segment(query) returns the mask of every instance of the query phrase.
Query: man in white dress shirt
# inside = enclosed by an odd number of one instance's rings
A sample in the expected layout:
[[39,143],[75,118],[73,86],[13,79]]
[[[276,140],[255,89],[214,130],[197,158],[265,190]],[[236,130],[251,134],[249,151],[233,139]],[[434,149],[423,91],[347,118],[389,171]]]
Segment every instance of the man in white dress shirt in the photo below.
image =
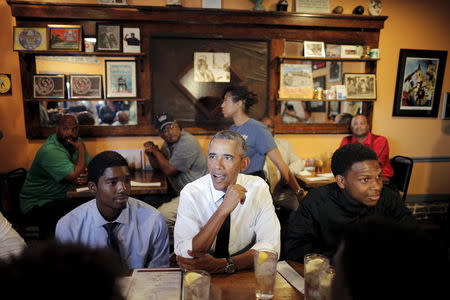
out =
[[[218,133],[210,141],[207,161],[209,173],[193,182],[186,185],[180,195],[180,201],[174,235],[174,247],[180,267],[188,270],[199,269],[205,270],[211,273],[232,273],[240,269],[253,268],[253,254],[255,250],[268,248],[280,252],[280,225],[274,210],[268,185],[259,177],[239,173],[249,165],[249,159],[246,155],[247,150],[245,141],[240,134],[226,130]],[[228,238],[215,238],[228,231]],[[230,227],[221,226],[228,223]]]

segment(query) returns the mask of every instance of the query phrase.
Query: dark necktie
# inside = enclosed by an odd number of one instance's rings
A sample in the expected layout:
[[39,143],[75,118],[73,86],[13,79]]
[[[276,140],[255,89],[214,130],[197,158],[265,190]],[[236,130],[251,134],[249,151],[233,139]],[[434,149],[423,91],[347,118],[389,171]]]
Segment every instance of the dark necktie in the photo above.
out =
[[229,214],[222,225],[217,235],[216,241],[215,254],[214,256],[217,258],[224,258],[229,256],[228,245],[229,247],[230,226],[230,214]]
[[119,244],[116,234],[115,235],[114,230],[119,223],[115,222],[110,222],[112,223],[107,223],[103,225],[108,235],[107,240],[107,244],[109,248],[116,252],[119,256],[119,258],[121,258]]

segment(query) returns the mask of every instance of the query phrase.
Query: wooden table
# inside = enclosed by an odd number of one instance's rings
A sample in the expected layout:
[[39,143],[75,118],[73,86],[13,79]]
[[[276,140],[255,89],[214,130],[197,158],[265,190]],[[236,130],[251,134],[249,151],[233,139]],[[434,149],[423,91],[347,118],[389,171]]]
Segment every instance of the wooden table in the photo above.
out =
[[310,189],[315,187],[319,187],[331,183],[335,182],[335,178],[323,177],[323,180],[316,181],[312,181],[307,178],[312,177],[316,177],[320,173],[310,172],[313,173],[309,176],[304,176],[297,174],[296,177],[301,187],[305,189]]
[[[130,196],[148,194],[163,194],[167,193],[167,181],[165,175],[162,173],[157,171],[143,170],[135,170],[131,172],[131,180],[142,183],[155,183],[160,182],[160,186],[144,186],[146,187],[138,186],[132,186]],[[90,198],[94,197],[94,194],[88,190],[77,192],[75,187],[67,192],[67,198]],[[88,187],[86,186],[80,186],[82,187]],[[76,188],[81,188],[79,186]]]
[[[215,300],[227,300],[250,299],[255,299],[255,285],[254,270],[247,270],[245,271],[239,271],[236,273],[231,275],[221,274],[213,274],[211,280],[211,294],[210,299]],[[298,299],[303,300],[305,296],[292,286],[278,273],[277,273],[276,277],[274,295],[274,300],[287,299],[285,300],[294,300]],[[288,263],[301,275],[303,276],[303,264],[289,261]]]

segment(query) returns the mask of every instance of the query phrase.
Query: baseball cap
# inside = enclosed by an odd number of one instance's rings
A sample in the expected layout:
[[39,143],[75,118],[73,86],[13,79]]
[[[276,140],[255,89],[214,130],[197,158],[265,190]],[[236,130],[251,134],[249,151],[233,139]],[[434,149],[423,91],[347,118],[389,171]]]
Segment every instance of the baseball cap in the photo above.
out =
[[156,128],[161,132],[166,125],[174,123],[176,121],[171,116],[166,113],[162,113],[156,117],[155,120],[155,124]]

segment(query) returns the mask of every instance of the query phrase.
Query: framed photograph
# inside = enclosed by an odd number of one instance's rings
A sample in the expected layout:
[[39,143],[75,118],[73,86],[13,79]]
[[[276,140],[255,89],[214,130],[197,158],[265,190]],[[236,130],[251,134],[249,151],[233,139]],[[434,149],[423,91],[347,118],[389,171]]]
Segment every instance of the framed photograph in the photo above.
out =
[[362,48],[361,46],[353,45],[341,45],[341,58],[361,58],[361,52]]
[[79,25],[48,25],[49,29],[49,49],[54,50],[72,50],[81,51],[82,43],[81,44],[82,38],[82,27]]
[[304,41],[304,56],[307,57],[325,57],[325,46],[324,42],[306,41]]
[[347,99],[376,99],[376,74],[352,73],[345,73],[344,76],[344,84],[346,88],[347,95]]
[[330,0],[295,0],[295,12],[312,13],[330,13]]
[[139,28],[134,28],[124,27],[123,30],[123,39],[122,37],[123,43],[123,52],[130,53],[140,53],[141,51],[140,30]]
[[342,62],[340,61],[327,61],[326,64],[328,79],[329,82],[339,82],[339,84],[342,80],[342,75],[341,77],[342,71]]
[[303,42],[299,41],[291,41],[285,40],[284,43],[284,51],[283,55],[286,56],[303,56]]
[[106,60],[105,63],[106,85],[106,98],[136,98],[137,96],[136,61],[126,60]]
[[4,74],[0,74],[0,96],[8,96],[12,94],[12,87],[11,74],[6,74],[2,73]]
[[96,41],[97,39],[95,50],[98,51],[103,51],[122,52],[122,29],[121,25],[117,24],[97,23],[96,26]]
[[47,50],[47,27],[19,27],[15,26],[13,30],[13,50]]
[[69,75],[70,91],[70,99],[77,99],[81,98],[86,99],[102,99],[102,75]]
[[449,120],[450,120],[450,92],[447,92],[445,95],[444,103],[442,111],[442,119]]
[[393,116],[433,117],[437,117],[446,62],[447,56],[447,51],[418,50],[404,49],[400,49],[399,62],[397,74],[396,88],[393,111]]
[[280,69],[280,81],[279,98],[302,98],[313,99],[313,86],[312,67],[311,62],[303,62],[305,63],[291,64],[281,64]]
[[341,45],[333,44],[326,44],[326,57],[340,57],[341,53]]
[[48,99],[53,98],[65,98],[65,75],[61,74],[55,75],[43,75],[37,74],[33,76],[33,97],[36,98]]

